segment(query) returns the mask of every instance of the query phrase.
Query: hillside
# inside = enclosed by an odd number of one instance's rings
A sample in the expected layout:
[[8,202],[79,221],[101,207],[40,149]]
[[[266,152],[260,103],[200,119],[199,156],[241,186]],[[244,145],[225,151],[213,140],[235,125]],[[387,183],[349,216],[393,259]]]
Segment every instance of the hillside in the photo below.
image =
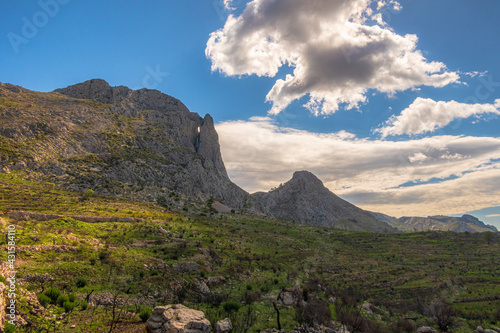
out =
[[[24,171],[14,171],[9,174],[0,174],[0,222],[3,230],[9,223],[16,226],[16,261],[19,301],[18,316],[24,319],[18,332],[46,331],[67,332],[109,332],[112,324],[116,333],[144,332],[145,325],[139,317],[141,313],[147,315],[155,306],[181,303],[191,308],[202,310],[213,325],[220,319],[231,318],[235,332],[261,332],[278,326],[274,302],[279,309],[281,327],[289,332],[296,326],[321,323],[332,327],[329,332],[341,332],[338,325],[343,324],[351,332],[378,332],[382,333],[415,332],[417,327],[447,325],[455,332],[473,332],[477,326],[492,328],[500,325],[500,287],[499,236],[491,233],[491,239],[479,234],[443,232],[384,234],[356,232],[311,227],[244,215],[215,215],[211,217],[169,211],[160,206],[110,197],[84,196],[80,193],[62,190],[52,184],[24,180]],[[54,287],[68,297],[76,295],[75,308],[67,311],[60,305],[48,303],[42,306],[37,299],[44,301],[40,293]],[[451,321],[432,315],[438,309],[448,311]],[[1,251],[0,261],[7,260],[7,251]],[[0,247],[7,245],[2,237]],[[318,332],[326,332],[318,326]]]
[[44,179],[71,189],[83,191],[91,189],[101,194],[126,196],[178,206],[183,204],[183,198],[205,202],[211,197],[232,207],[241,208],[248,202],[248,194],[230,181],[221,158],[217,135],[210,114],[203,118],[187,109],[179,100],[154,90],[143,89],[135,91],[122,86],[112,88],[104,80],[91,80],[86,82],[50,93],[39,93],[8,84],[0,84],[0,172],[22,169],[31,170],[31,179]]

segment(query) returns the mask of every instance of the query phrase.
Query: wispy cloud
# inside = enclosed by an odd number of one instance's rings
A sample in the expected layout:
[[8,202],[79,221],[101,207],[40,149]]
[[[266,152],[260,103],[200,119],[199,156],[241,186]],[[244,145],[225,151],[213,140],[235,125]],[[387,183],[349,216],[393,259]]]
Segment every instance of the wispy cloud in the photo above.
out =
[[478,117],[485,114],[489,114],[500,115],[500,99],[495,101],[495,104],[466,104],[453,101],[447,102],[421,98],[419,97],[407,108],[401,112],[400,116],[393,116],[380,128],[374,130],[375,133],[380,133],[383,137],[407,134],[419,134],[428,132],[432,132],[449,124],[454,120],[468,118],[472,116]]
[[500,190],[496,184],[500,184],[500,137],[435,136],[416,140],[397,141],[361,139],[345,131],[329,134],[323,134],[278,127],[271,118],[253,118],[247,121],[222,122],[217,125],[224,160],[230,176],[238,184],[250,192],[269,189],[289,179],[294,171],[307,169],[319,176],[332,191],[366,208],[396,215],[452,214],[479,209],[499,204]]
[[395,12],[402,7],[395,1],[349,0],[252,0],[240,16],[229,16],[223,28],[212,33],[207,43],[206,54],[212,63],[212,69],[231,76],[252,75],[275,77],[281,67],[287,65],[295,69],[284,79],[277,79],[265,99],[272,103],[271,114],[278,114],[293,101],[307,95],[310,99],[305,106],[316,115],[334,113],[342,103],[349,110],[367,101],[367,93],[370,89],[391,95],[398,91],[402,91],[424,85],[436,87],[442,87],[459,80],[458,72],[449,71],[442,62],[429,62],[417,48],[418,37],[414,35],[399,35],[386,26],[377,10],[389,6]]
[[490,218],[491,217],[500,217],[500,214],[493,214],[489,215],[487,215],[485,216]]

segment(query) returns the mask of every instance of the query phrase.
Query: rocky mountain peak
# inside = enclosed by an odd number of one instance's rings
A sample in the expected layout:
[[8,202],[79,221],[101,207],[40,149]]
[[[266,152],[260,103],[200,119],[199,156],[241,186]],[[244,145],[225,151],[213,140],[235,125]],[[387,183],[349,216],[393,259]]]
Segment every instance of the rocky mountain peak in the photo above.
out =
[[299,181],[305,181],[309,182],[314,183],[323,187],[323,184],[321,180],[311,172],[306,170],[301,170],[303,171],[298,171],[294,172],[292,179],[292,180]]
[[267,193],[258,193],[253,196],[259,199],[263,208],[275,217],[302,224],[351,230],[359,230],[379,232],[386,232],[394,230],[387,224],[378,220],[365,211],[340,198],[326,188],[321,181],[312,173],[308,171],[298,171],[293,174],[292,179],[276,189]]

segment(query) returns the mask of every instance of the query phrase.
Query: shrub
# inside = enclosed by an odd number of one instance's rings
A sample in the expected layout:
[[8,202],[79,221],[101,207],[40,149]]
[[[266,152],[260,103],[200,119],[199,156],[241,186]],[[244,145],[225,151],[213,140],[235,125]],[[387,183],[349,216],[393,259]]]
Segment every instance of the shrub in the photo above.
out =
[[246,288],[249,292],[250,291],[253,289],[252,285],[248,284],[247,283]]
[[3,284],[7,284],[6,279],[2,276],[0,276],[0,282],[5,283]]
[[99,252],[99,256],[98,254],[99,260],[104,261],[109,258],[109,253],[106,250]]
[[6,324],[5,322],[4,331],[6,333],[14,333],[16,330],[16,326],[11,324],[7,322]]
[[66,301],[63,303],[63,307],[66,313],[68,313],[72,311],[74,309],[75,305],[74,303],[69,301]]
[[51,303],[53,303],[53,305],[61,294],[60,290],[56,288],[47,288],[49,289],[45,290],[43,294],[44,294],[51,299]]
[[399,332],[403,333],[403,332],[407,333],[411,333],[415,331],[416,329],[415,324],[407,319],[399,318],[394,327],[395,332]]
[[88,189],[84,194],[83,196],[86,200],[87,199],[93,196],[94,195],[94,191],[92,189]]
[[139,316],[142,321],[142,322],[146,322],[149,318],[151,315],[151,311],[148,309],[142,309],[140,313],[139,312]]
[[69,300],[68,296],[64,294],[60,294],[58,298],[57,299],[56,303],[60,306],[63,307],[64,303],[69,301]]
[[76,284],[77,288],[81,288],[85,287],[87,283],[86,279],[82,278],[78,278],[80,279],[77,279]]
[[228,313],[235,312],[236,312],[241,308],[241,304],[237,302],[233,301],[229,301],[222,304],[224,311]]
[[76,295],[74,293],[70,293],[68,296],[68,299],[69,301],[74,303],[77,299]]
[[37,295],[37,298],[39,302],[43,307],[47,307],[47,305],[51,302],[51,298],[46,295],[42,293]]
[[307,324],[310,326],[326,324],[331,320],[332,315],[327,303],[323,301],[319,300],[312,300],[305,305],[300,307],[297,311],[299,322]]
[[81,300],[79,303],[81,310],[86,310],[88,307],[88,302],[85,300]]

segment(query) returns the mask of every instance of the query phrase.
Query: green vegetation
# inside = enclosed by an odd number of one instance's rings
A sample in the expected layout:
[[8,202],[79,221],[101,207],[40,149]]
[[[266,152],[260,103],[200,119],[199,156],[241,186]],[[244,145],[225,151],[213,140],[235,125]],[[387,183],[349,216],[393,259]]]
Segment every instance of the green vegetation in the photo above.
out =
[[[46,221],[15,221],[3,215],[3,219],[16,225],[18,252],[18,278],[36,274],[53,278],[31,279],[22,286],[36,294],[47,315],[31,315],[29,304],[20,302],[20,311],[29,316],[39,331],[61,331],[84,332],[108,332],[113,321],[117,332],[141,332],[154,306],[179,303],[204,311],[211,324],[229,316],[237,332],[256,332],[280,326],[288,330],[303,324],[327,323],[331,318],[357,332],[415,332],[418,326],[430,326],[451,332],[473,331],[479,325],[488,328],[500,325],[500,241],[498,233],[489,235],[443,232],[431,232],[400,234],[377,234],[308,227],[243,215],[216,215],[212,217],[172,212],[161,206],[93,195],[83,201],[81,193],[69,192],[44,182],[26,181],[22,172],[0,175],[0,211],[21,210],[57,214],[62,217]],[[143,218],[143,222],[85,223],[75,218],[82,215]],[[287,306],[276,298],[291,294],[297,288],[292,305]],[[59,251],[32,248],[33,246],[49,246],[66,246]],[[206,282],[211,291],[207,293],[199,287],[202,281]],[[190,263],[196,263],[193,269],[182,269]],[[1,260],[7,260],[6,251],[2,251]],[[53,319],[64,313],[70,313],[62,319]],[[5,240],[0,240],[0,246],[5,246]]]

